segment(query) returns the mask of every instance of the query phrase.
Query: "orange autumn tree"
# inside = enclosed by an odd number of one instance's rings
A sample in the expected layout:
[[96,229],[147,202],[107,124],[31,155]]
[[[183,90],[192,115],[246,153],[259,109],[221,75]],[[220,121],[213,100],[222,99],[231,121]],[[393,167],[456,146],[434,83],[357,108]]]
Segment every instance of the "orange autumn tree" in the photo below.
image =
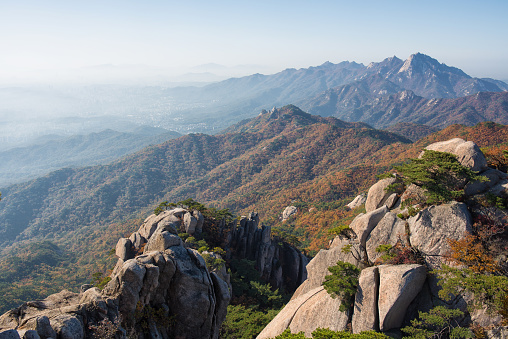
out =
[[448,256],[449,262],[470,268],[473,272],[482,274],[487,273],[494,273],[499,271],[500,267],[490,255],[486,251],[482,243],[477,236],[470,234],[466,234],[462,239],[458,240],[447,239],[450,249]]

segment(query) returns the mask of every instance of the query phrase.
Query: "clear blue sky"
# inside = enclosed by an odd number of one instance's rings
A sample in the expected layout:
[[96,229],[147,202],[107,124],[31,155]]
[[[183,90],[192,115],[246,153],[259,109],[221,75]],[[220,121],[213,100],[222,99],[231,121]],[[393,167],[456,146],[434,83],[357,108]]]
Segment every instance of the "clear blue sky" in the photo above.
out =
[[367,63],[395,55],[403,59],[416,52],[425,53],[449,65],[459,67],[472,76],[508,79],[508,0],[458,1],[353,1],[299,0],[286,1],[266,0],[248,1],[216,1],[127,0],[45,1],[0,0],[0,75],[26,68],[33,69],[71,68],[102,64],[140,64],[162,67],[186,67],[209,63],[228,65],[251,64],[268,66],[280,70],[290,67],[306,67],[320,64],[328,60],[335,63],[346,60]]

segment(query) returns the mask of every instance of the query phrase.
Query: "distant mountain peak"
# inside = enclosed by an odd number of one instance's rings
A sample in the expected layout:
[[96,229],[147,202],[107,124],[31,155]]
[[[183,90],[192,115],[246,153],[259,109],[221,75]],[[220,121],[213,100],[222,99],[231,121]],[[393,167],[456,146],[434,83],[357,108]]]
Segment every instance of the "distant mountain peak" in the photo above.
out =
[[397,73],[404,73],[410,77],[417,72],[422,74],[427,72],[438,73],[448,73],[466,77],[469,78],[471,77],[461,70],[457,68],[448,66],[429,56],[418,52],[409,56],[404,62],[404,63]]

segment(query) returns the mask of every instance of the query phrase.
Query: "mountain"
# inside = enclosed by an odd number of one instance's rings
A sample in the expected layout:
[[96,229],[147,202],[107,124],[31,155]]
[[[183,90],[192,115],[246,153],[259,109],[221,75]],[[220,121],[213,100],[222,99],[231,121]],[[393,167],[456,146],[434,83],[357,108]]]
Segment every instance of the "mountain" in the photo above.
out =
[[158,143],[181,136],[179,133],[146,126],[142,126],[131,132],[120,132],[109,129],[101,132],[69,137],[48,136],[40,139],[40,143],[35,143],[29,146],[14,148],[0,153],[0,187],[4,187],[14,183],[19,183],[65,167],[80,167],[107,163],[117,159],[127,154],[135,152],[148,145]]
[[[288,69],[272,75],[256,74],[239,78],[233,78],[198,88],[183,87],[168,89],[166,93],[176,100],[193,107],[182,109],[187,117],[202,121],[208,126],[217,126],[235,123],[240,120],[251,117],[263,109],[291,104],[295,104],[309,110],[320,104],[308,105],[307,102],[320,95],[324,97],[328,95],[332,98],[337,97],[341,104],[352,106],[362,105],[384,95],[409,90],[424,98],[457,98],[483,91],[500,92],[508,90],[508,84],[498,80],[473,78],[459,69],[448,66],[424,54],[416,53],[404,61],[396,57],[391,57],[377,63],[371,63],[367,66],[353,62],[343,62],[336,64],[326,62],[320,66],[301,69]],[[203,121],[199,114],[208,116]],[[332,100],[328,105],[335,106]],[[316,101],[327,101],[322,98]],[[318,110],[311,113],[319,114]]]
[[428,99],[417,95],[409,89],[390,95],[376,97],[372,94],[361,96],[363,99],[358,99],[354,96],[349,96],[348,93],[362,93],[361,87],[368,87],[363,80],[347,91],[347,87],[338,88],[322,94],[304,105],[310,113],[328,116],[335,116],[346,121],[361,121],[377,128],[384,128],[400,122],[415,123],[441,128],[454,124],[474,125],[484,121],[492,121],[503,124],[508,124],[508,92],[482,92],[464,97],[454,98]]

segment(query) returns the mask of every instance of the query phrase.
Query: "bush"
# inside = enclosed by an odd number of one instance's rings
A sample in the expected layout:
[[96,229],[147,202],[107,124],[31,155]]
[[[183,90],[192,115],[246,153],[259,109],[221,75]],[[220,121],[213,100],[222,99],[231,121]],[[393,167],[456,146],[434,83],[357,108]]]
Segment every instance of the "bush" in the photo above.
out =
[[427,313],[419,312],[419,319],[415,319],[411,321],[411,326],[404,327],[401,330],[409,335],[408,338],[420,339],[449,337],[452,338],[472,338],[474,335],[469,329],[460,327],[456,319],[463,316],[463,312],[457,309],[448,309],[442,306],[436,306]]
[[427,199],[427,204],[436,204],[443,203],[462,197],[464,184],[468,181],[484,181],[488,180],[486,177],[477,175],[477,173],[466,167],[460,164],[455,155],[450,153],[425,150],[423,156],[417,159],[410,159],[409,163],[399,166],[394,167],[406,185],[414,184],[424,189]]
[[350,263],[339,261],[338,260],[337,265],[329,267],[328,269],[332,274],[325,277],[323,285],[327,292],[334,298],[338,297],[341,298],[341,304],[339,310],[345,312],[352,305],[354,296],[358,285],[358,277],[360,273],[360,269]]

